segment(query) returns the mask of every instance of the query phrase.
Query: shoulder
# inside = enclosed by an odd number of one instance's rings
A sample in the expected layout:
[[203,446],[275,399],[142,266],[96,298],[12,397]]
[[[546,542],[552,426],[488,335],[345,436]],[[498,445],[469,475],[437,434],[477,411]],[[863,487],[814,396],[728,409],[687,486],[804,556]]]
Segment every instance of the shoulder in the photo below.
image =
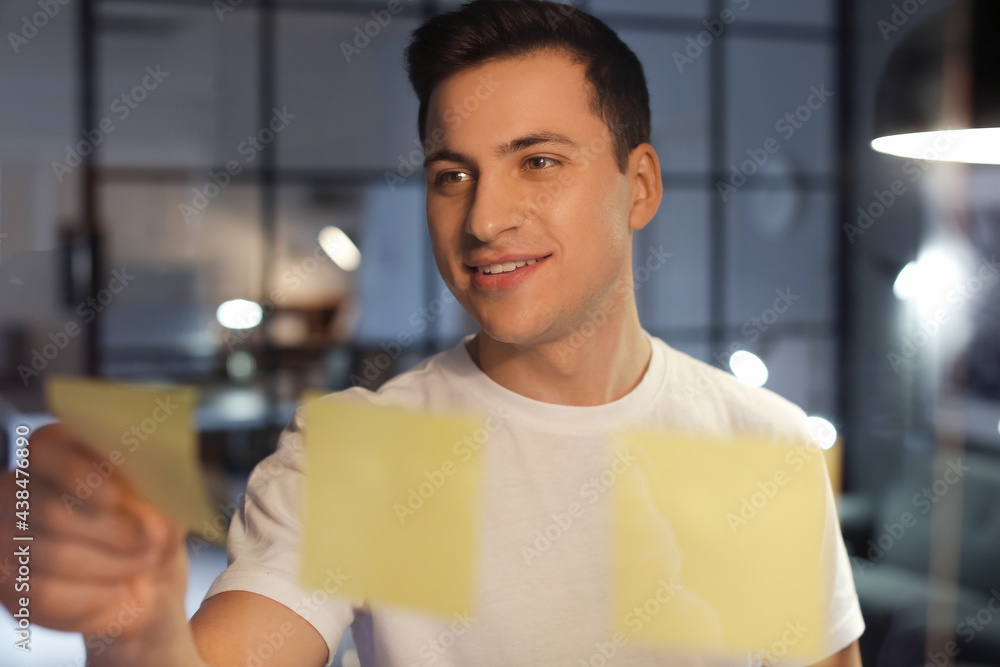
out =
[[[346,400],[359,400],[374,405],[390,405],[417,409],[426,407],[435,402],[435,397],[454,383],[459,376],[462,365],[459,355],[465,353],[460,344],[455,347],[435,354],[424,359],[415,366],[392,378],[375,390],[359,385],[331,393],[324,397],[334,396]],[[296,422],[301,421],[301,407],[296,412]]]
[[674,413],[695,422],[692,426],[704,426],[710,430],[750,432],[797,440],[808,436],[806,414],[798,405],[768,389],[747,385],[730,373],[673,348],[661,340],[655,339],[664,348],[667,363],[663,400],[670,404]]

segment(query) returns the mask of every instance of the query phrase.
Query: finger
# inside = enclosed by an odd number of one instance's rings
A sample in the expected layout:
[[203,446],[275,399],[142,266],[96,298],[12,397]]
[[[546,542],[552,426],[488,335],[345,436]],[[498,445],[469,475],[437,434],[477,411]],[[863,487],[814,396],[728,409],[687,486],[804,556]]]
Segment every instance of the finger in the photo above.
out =
[[122,507],[100,511],[83,511],[75,498],[56,495],[57,490],[45,481],[41,481],[36,489],[38,500],[33,502],[31,527],[38,535],[61,536],[67,539],[87,542],[94,546],[118,552],[137,553],[147,548],[148,541],[140,518],[137,514]]
[[131,578],[151,571],[158,566],[160,553],[152,549],[134,554],[128,554],[97,547],[88,542],[77,540],[69,540],[62,536],[56,537],[44,535],[35,537],[32,549],[32,573],[81,583],[86,581],[108,585],[128,582]]
[[159,510],[133,496],[127,496],[123,502],[123,509],[137,517],[144,532],[145,544],[148,548],[156,551],[161,562],[171,558],[177,550],[183,548],[187,534],[187,529]]
[[[90,458],[94,455],[93,449],[83,441],[63,423],[57,422],[38,428],[29,438],[29,448],[32,460],[32,466],[47,469],[58,468],[61,461],[60,457],[72,452]],[[34,461],[36,456],[44,456],[45,460]]]
[[31,463],[28,471],[34,479],[42,478],[52,484],[70,499],[74,499],[84,506],[102,508],[115,506],[127,490],[122,481],[114,474],[116,466],[110,461],[91,450],[61,424],[54,424],[39,429],[31,439]]
[[129,590],[129,584],[110,585],[101,582],[75,580],[38,574],[33,577],[32,596],[32,604],[36,610],[45,610],[45,614],[40,617],[36,615],[33,621],[56,630],[75,632],[87,632],[103,626],[107,621],[103,618],[109,609],[116,609],[119,601],[125,598]]

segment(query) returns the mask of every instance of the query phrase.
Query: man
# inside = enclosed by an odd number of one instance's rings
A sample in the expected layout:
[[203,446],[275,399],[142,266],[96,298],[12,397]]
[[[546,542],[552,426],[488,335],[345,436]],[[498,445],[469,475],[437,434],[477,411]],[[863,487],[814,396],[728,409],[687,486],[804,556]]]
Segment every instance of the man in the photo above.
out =
[[[104,484],[89,501],[89,513],[68,518],[56,499],[89,469],[87,457],[60,426],[38,431],[32,462],[53,490],[38,498],[35,520],[44,522],[47,536],[38,541],[33,587],[36,622],[86,633],[105,627],[129,600],[140,600],[143,610],[112,644],[90,651],[94,664],[163,665],[327,665],[344,630],[351,625],[363,665],[603,665],[595,652],[611,633],[607,618],[607,494],[599,494],[573,527],[542,552],[525,550],[553,513],[586,495],[587,483],[607,467],[605,443],[611,430],[627,424],[664,425],[717,435],[746,430],[779,438],[807,438],[802,410],[765,390],[746,387],[727,374],[675,351],[642,330],[635,306],[631,259],[632,235],[651,221],[663,197],[659,161],[649,142],[649,97],[639,61],[606,25],[572,8],[543,2],[478,0],[418,28],[407,53],[410,77],[420,101],[420,130],[429,147],[426,163],[428,225],[438,269],[454,296],[479,324],[481,332],[386,383],[377,393],[356,387],[344,393],[376,404],[426,408],[494,408],[501,418],[482,453],[485,466],[476,610],[456,610],[453,620],[307,591],[297,586],[298,503],[303,473],[299,419],[282,437],[268,465],[257,466],[229,537],[230,563],[188,626],[183,611],[186,562],[181,531],[118,485]],[[856,640],[864,628],[833,507],[827,515],[825,545],[832,563],[830,626],[822,629],[831,665],[860,665]],[[660,652],[619,641],[611,665],[671,665]]]

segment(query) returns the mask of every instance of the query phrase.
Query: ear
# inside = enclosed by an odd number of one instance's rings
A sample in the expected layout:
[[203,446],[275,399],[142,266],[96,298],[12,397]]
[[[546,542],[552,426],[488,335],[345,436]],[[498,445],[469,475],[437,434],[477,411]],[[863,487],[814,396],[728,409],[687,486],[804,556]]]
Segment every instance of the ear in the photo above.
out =
[[628,171],[626,176],[630,182],[632,200],[629,221],[629,226],[631,230],[641,229],[647,225],[657,212],[663,196],[663,188],[659,158],[654,148],[649,143],[643,143],[636,147],[630,155]]

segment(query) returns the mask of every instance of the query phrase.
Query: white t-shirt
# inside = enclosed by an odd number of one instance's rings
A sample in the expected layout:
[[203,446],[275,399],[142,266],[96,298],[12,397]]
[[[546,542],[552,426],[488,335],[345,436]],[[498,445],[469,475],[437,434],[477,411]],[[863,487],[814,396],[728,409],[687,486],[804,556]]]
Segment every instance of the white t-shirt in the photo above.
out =
[[[228,537],[229,567],[215,580],[206,597],[228,590],[250,591],[278,601],[303,616],[327,640],[331,661],[344,631],[351,626],[363,667],[562,665],[656,666],[674,663],[666,655],[631,642],[628,633],[614,635],[609,618],[609,494],[599,492],[600,474],[608,469],[608,435],[625,425],[664,427],[720,436],[734,432],[750,432],[782,438],[808,438],[803,410],[768,390],[748,387],[729,374],[692,358],[652,336],[650,365],[639,384],[628,395],[605,405],[582,407],[545,403],[520,395],[494,382],[475,365],[463,343],[433,356],[372,392],[356,386],[343,393],[380,405],[477,411],[487,417],[488,438],[475,455],[482,456],[483,494],[475,608],[448,619],[398,607],[370,605],[335,595],[346,573],[331,570],[323,588],[308,592],[297,585],[299,530],[298,513],[302,474],[301,409],[280,439],[277,451],[259,464],[250,476],[244,502],[234,519]],[[823,550],[837,568],[831,579],[830,626],[824,629],[829,655],[857,640],[864,627],[829,483]],[[524,551],[552,521],[552,514],[563,512],[574,502],[585,508],[572,527],[542,552]],[[719,664],[746,666],[760,661],[749,657]],[[689,657],[675,664],[700,664]]]

